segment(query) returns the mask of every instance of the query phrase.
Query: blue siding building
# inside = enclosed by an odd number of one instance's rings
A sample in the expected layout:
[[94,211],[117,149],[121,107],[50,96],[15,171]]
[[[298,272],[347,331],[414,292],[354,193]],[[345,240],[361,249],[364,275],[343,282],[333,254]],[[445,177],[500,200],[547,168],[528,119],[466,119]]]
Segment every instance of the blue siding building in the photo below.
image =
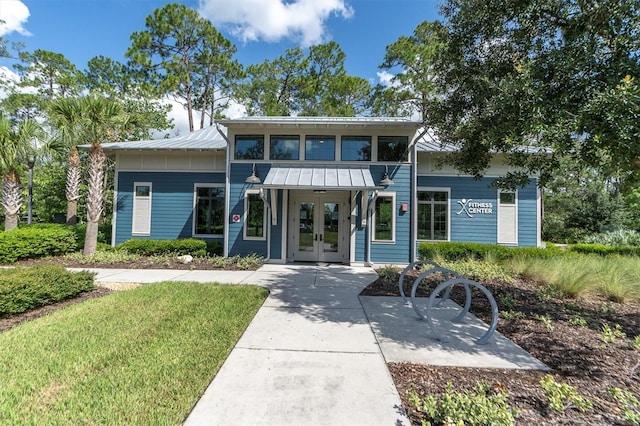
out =
[[225,255],[256,253],[275,263],[298,262],[336,262],[348,264],[406,263],[416,258],[418,243],[434,241],[465,241],[516,246],[540,246],[540,194],[534,177],[528,186],[512,191],[501,191],[491,184],[509,170],[497,156],[485,177],[477,180],[443,164],[441,160],[448,150],[433,142],[415,121],[399,118],[248,117],[219,121],[215,126],[170,139],[104,144],[104,149],[116,159],[116,176],[113,245],[134,238],[173,239],[190,237],[221,241]]

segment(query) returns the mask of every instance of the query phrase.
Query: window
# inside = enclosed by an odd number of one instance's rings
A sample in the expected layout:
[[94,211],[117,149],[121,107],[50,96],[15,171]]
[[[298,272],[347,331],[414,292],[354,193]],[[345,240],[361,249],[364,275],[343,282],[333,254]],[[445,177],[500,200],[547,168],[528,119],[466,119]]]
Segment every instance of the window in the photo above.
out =
[[335,138],[331,136],[312,136],[306,138],[305,145],[305,160],[312,160],[335,161]]
[[237,159],[262,160],[264,157],[264,136],[236,136],[234,158]]
[[151,215],[151,204],[152,184],[149,182],[134,182],[133,212],[132,213],[132,235],[150,235]]
[[270,142],[270,160],[299,160],[299,155],[300,141],[298,136],[272,136]]
[[383,161],[404,162],[408,161],[408,138],[400,136],[378,136],[378,161]]
[[418,240],[448,241],[449,194],[448,190],[419,190],[417,194],[418,204],[418,212],[417,235]]
[[224,231],[224,221],[225,191],[224,187],[204,184],[195,184],[195,208],[194,235],[223,235]]
[[393,242],[395,239],[395,194],[386,194],[380,193],[375,201],[375,208],[373,220],[374,237],[373,237],[374,241],[383,242]]
[[371,161],[371,137],[362,137],[344,136],[341,141],[341,160],[346,161]]
[[245,198],[245,224],[244,235],[245,239],[250,239],[265,240],[265,214],[266,210],[265,205],[258,192],[256,191],[247,191]]

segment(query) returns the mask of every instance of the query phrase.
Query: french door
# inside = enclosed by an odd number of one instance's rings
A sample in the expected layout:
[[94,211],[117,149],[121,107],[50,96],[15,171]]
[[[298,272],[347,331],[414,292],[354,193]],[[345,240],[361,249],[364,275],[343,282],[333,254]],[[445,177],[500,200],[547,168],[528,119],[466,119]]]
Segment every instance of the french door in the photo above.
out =
[[289,246],[288,253],[290,258],[296,261],[344,262],[348,260],[349,235],[348,218],[348,191],[336,192],[316,193],[311,191],[292,191],[289,218]]

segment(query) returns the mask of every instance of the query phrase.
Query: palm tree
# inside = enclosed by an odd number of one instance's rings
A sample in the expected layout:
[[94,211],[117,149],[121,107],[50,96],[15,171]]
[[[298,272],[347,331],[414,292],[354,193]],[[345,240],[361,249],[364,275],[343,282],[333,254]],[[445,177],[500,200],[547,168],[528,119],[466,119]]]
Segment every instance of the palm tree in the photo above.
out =
[[82,132],[86,141],[90,143],[88,179],[87,214],[87,225],[83,255],[90,255],[95,252],[97,243],[98,222],[103,209],[103,187],[105,156],[101,143],[107,140],[113,141],[118,138],[121,130],[125,128],[131,117],[125,112],[121,104],[112,99],[90,96],[79,98]]
[[81,165],[80,156],[77,147],[82,141],[82,128],[81,124],[83,117],[81,113],[81,106],[79,98],[59,98],[51,103],[49,109],[49,117],[57,132],[53,147],[54,146],[67,152],[67,173],[65,190],[65,194],[67,201],[67,208],[66,221],[67,225],[75,225],[77,222],[77,213],[78,201],[80,197]]
[[5,115],[0,115],[0,169],[2,173],[2,204],[5,214],[5,231],[11,230],[17,227],[19,213],[21,209],[23,200],[22,185],[20,179],[20,172],[22,166],[33,152],[32,139],[41,138],[43,133],[38,123],[30,119],[24,120],[15,125]]

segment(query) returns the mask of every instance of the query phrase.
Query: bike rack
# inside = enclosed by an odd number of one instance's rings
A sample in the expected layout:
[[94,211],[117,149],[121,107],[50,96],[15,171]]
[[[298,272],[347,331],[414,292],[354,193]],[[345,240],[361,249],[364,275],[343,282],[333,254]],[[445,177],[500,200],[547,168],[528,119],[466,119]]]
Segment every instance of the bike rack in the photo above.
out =
[[403,285],[405,276],[409,270],[418,268],[416,267],[421,265],[426,264],[430,265],[434,267],[441,267],[438,264],[430,260],[418,260],[420,261],[415,261],[411,263],[406,267],[405,267],[400,275],[399,280],[399,291],[404,303],[409,305],[409,302],[404,292]]
[[[427,320],[427,318],[422,314],[418,308],[416,297],[416,293],[420,283],[428,276],[439,272],[445,277],[445,281],[451,280],[450,275],[454,278],[463,278],[455,271],[443,267],[437,266],[421,273],[414,282],[411,291],[411,303],[414,310],[420,319]],[[441,306],[449,297],[452,288],[449,287],[440,301],[439,301],[437,306]],[[470,306],[471,294],[467,287],[464,288],[467,290],[466,297],[469,301],[469,308]],[[462,318],[467,313],[464,312],[458,317]]]
[[[480,338],[476,340],[476,344],[486,344],[497,328],[499,314],[497,304],[490,291],[482,285],[474,281],[460,278],[454,278],[438,285],[434,291],[430,295],[427,306],[427,321],[432,331],[441,342],[445,343],[450,340],[437,331],[433,323],[431,316],[431,310],[436,297],[444,288],[449,289],[456,284],[463,284],[467,290],[467,301],[470,306],[470,291],[467,287],[472,286],[477,288],[485,294],[491,306],[492,312],[492,320],[488,331]],[[468,312],[468,308],[466,308],[466,313],[464,309],[462,317]],[[461,318],[460,314],[456,319]]]

